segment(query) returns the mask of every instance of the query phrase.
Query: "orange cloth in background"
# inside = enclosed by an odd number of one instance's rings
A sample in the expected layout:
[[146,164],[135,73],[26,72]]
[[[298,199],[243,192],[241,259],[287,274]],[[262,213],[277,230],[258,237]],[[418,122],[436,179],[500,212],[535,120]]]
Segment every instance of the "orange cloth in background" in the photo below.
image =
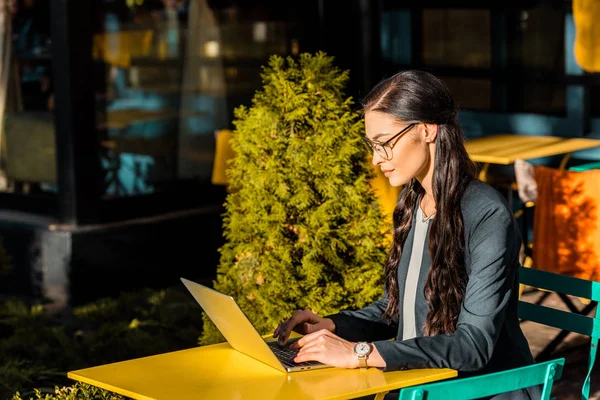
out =
[[561,170],[540,166],[535,166],[535,179],[538,186],[538,196],[534,213],[533,268],[589,280],[600,280],[600,169],[580,172]]
[[580,67],[587,72],[600,72],[600,25],[598,22],[600,19],[600,1],[596,0],[573,0],[573,14],[576,32],[574,47],[574,52],[575,58]]

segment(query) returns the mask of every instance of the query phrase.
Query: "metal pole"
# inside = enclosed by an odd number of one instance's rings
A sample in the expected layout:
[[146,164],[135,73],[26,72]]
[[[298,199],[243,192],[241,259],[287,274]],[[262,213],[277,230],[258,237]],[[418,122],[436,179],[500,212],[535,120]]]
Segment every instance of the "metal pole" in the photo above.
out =
[[93,66],[92,56],[93,14],[93,0],[51,0],[51,24],[55,106],[54,113],[56,144],[59,214],[58,218],[62,224],[77,225],[85,220],[89,220],[94,206],[100,199],[101,174],[98,147],[99,143],[96,133],[95,124],[93,79],[104,79],[92,76]]

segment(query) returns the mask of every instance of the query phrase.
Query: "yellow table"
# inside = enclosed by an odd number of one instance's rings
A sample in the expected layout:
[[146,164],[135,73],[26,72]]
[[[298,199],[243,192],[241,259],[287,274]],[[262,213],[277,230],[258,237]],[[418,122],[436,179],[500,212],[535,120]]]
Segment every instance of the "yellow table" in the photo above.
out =
[[473,139],[466,141],[466,148],[471,159],[476,162],[484,163],[481,173],[480,179],[485,180],[485,176],[490,164],[495,164],[508,165],[512,164],[518,159],[526,160],[563,154],[564,156],[561,162],[560,168],[564,168],[572,152],[583,150],[596,147],[600,147],[600,140],[580,138],[566,138],[547,136],[531,136],[508,134],[503,134]]
[[424,369],[388,372],[384,373],[374,367],[366,370],[333,368],[285,374],[236,351],[227,343],[200,347],[69,372],[67,377],[137,399],[245,399],[299,399],[346,399],[379,393],[378,399],[390,390],[455,377],[458,372],[450,369]]

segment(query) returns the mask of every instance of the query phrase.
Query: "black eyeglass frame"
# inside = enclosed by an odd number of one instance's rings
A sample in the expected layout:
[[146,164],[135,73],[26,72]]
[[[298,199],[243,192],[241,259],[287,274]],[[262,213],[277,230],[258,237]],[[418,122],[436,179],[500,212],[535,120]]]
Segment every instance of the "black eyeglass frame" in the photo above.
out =
[[[413,127],[420,122],[415,122],[410,124],[384,142],[371,141],[365,136],[363,139],[368,148],[372,152],[377,152],[380,156],[384,157],[386,161],[390,161],[393,156],[393,148],[397,142],[392,145],[391,142],[410,130]],[[383,150],[384,154],[378,151],[376,146],[378,146]],[[389,149],[389,152],[386,150]]]

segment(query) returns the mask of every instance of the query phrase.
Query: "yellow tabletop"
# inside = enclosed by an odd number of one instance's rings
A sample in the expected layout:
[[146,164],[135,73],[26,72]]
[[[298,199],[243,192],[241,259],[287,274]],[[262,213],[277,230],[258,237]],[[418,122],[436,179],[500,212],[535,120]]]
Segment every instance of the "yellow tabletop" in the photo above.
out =
[[67,377],[137,399],[245,399],[346,399],[385,392],[399,388],[455,377],[458,372],[450,369],[424,369],[388,372],[384,373],[374,367],[366,370],[332,368],[291,373],[283,373],[235,350],[228,343],[222,343],[121,362],[69,372]]
[[525,160],[570,153],[595,147],[600,147],[600,140],[580,138],[565,138],[546,136],[531,136],[507,134],[490,136],[465,141],[466,147],[471,159],[476,162],[507,165],[514,163],[518,159]]

